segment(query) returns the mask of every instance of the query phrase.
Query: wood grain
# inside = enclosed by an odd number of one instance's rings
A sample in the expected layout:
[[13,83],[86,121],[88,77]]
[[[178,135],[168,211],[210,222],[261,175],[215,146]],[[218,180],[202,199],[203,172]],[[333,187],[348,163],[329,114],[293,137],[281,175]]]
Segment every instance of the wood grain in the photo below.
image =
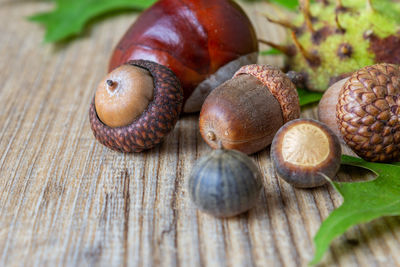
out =
[[[198,117],[194,115],[183,117],[162,145],[145,153],[123,154],[111,151],[94,140],[88,121],[88,110],[97,82],[103,77],[113,47],[135,17],[131,13],[115,16],[90,27],[82,37],[68,44],[50,45],[42,43],[43,29],[27,21],[25,17],[35,12],[47,10],[51,5],[45,2],[0,0],[0,237],[0,266],[251,266],[306,266],[313,253],[312,239],[322,221],[342,200],[332,187],[326,186],[312,190],[295,189],[276,177],[271,167],[268,149],[253,155],[263,174],[265,188],[257,206],[246,214],[230,219],[218,219],[197,211],[189,200],[186,189],[188,177],[195,160],[211,151],[201,138],[198,129]],[[348,266],[400,266],[400,217],[387,217],[352,229],[336,240],[321,265]],[[284,39],[284,30],[270,24],[260,15],[260,11],[280,16],[274,9],[264,3],[244,5],[261,37],[275,42]],[[370,175],[348,168],[339,174],[339,179],[366,179]],[[316,108],[312,106],[303,111],[302,117],[315,118]],[[264,58],[261,62],[282,65],[282,58]]]

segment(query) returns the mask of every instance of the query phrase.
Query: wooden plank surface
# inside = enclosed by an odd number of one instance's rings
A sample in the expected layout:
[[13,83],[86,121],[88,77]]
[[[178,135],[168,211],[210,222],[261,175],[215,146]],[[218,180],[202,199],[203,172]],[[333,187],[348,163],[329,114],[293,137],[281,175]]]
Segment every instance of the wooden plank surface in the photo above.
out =
[[[35,12],[48,10],[51,4],[39,1],[0,0],[0,253],[0,266],[229,266],[306,266],[313,253],[312,239],[322,221],[342,200],[332,187],[327,185],[313,190],[296,189],[276,178],[271,166],[268,149],[252,156],[257,162],[264,176],[264,191],[256,207],[247,213],[231,219],[218,219],[197,211],[189,200],[186,187],[189,174],[196,159],[211,151],[199,135],[196,115],[184,116],[161,146],[144,153],[127,155],[111,151],[94,140],[88,121],[88,108],[97,83],[105,73],[108,60],[114,45],[134,19],[133,14],[122,14],[90,27],[81,38],[67,45],[46,45],[42,43],[43,29],[26,21],[25,17]],[[352,229],[334,243],[321,265],[356,266],[400,266],[400,220],[398,216],[380,219]],[[284,40],[284,30],[268,23],[258,12],[276,12],[264,3],[243,5],[255,24],[259,36],[272,41]],[[367,174],[347,168],[340,172],[339,180],[372,178]],[[302,116],[315,118],[315,105],[303,111]],[[282,59],[264,57],[261,62],[282,65]]]

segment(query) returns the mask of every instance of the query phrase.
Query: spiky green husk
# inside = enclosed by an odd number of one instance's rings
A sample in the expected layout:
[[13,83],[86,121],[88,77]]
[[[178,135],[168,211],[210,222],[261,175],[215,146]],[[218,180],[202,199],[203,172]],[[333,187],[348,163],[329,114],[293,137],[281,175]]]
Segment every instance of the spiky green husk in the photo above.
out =
[[[367,0],[343,0],[342,3],[345,10],[340,12],[336,11],[336,1],[330,0],[327,6],[320,2],[315,2],[310,4],[310,11],[313,18],[313,27],[315,31],[327,26],[334,31],[330,34],[318,44],[312,42],[312,35],[305,25],[305,20],[303,14],[298,15],[293,23],[302,30],[296,34],[299,42],[307,51],[314,53],[319,57],[321,63],[317,66],[312,66],[297,48],[296,55],[287,59],[288,68],[305,74],[308,89],[319,91],[325,91],[329,86],[330,82],[338,79],[344,74],[351,73],[365,66],[374,64],[377,62],[375,54],[370,48],[371,40],[365,36],[368,31],[380,39],[393,35],[399,36],[400,22],[400,3],[387,0],[379,0],[372,1],[372,5],[373,9],[368,8]],[[337,54],[339,46],[344,43],[350,44],[352,48],[352,52],[349,57],[341,58]],[[345,31],[341,33],[335,20],[337,12],[339,24]]]

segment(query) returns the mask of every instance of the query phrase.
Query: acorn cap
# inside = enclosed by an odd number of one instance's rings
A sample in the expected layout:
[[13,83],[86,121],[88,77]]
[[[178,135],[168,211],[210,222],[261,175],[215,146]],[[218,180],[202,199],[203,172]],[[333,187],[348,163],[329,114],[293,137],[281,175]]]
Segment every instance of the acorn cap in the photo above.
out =
[[336,115],[338,127],[344,139],[350,148],[361,157],[370,161],[379,161],[383,162],[400,160],[400,130],[399,115],[400,111],[399,107],[400,103],[400,66],[384,63],[365,67],[354,73],[344,85],[341,90],[336,108]]
[[299,118],[300,114],[300,108],[298,95],[296,87],[286,74],[282,72],[279,68],[269,65],[263,65],[251,64],[253,65],[248,65],[241,68],[235,73],[234,77],[244,74],[248,74],[255,77],[265,85],[272,94],[278,101],[281,107],[284,123]]
[[122,152],[140,152],[144,150],[149,149],[160,143],[163,139],[174,127],[179,117],[181,111],[183,99],[183,92],[179,81],[173,72],[166,67],[150,61],[140,60],[133,60],[126,63],[148,70],[153,78],[154,86],[154,97],[142,114],[138,117],[130,124],[126,126],[113,128],[106,125],[101,121],[97,115],[95,105],[95,97],[90,106],[89,115],[91,128],[97,140],[104,145],[111,149]]

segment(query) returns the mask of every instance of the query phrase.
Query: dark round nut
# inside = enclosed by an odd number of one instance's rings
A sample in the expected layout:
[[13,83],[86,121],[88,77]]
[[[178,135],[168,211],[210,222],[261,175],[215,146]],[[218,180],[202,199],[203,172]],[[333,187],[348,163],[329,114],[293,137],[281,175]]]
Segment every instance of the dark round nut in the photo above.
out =
[[342,137],[350,148],[358,155],[367,160],[384,162],[400,160],[400,126],[399,119],[400,111],[399,107],[400,103],[400,66],[391,64],[383,63],[365,67],[354,73],[346,82],[340,91],[336,108],[336,118],[338,127]]
[[[128,62],[123,68],[129,67],[129,65],[141,68],[149,72],[153,80],[154,86],[153,98],[148,98],[148,104],[141,113],[135,117],[131,123],[118,127],[110,127],[101,121],[96,111],[96,96],[94,97],[90,107],[89,114],[90,122],[93,133],[98,141],[111,149],[122,152],[140,152],[144,150],[149,149],[160,143],[163,139],[174,127],[179,117],[181,110],[183,98],[183,94],[179,81],[171,70],[166,67],[150,61],[140,60],[134,60]],[[127,82],[120,85],[128,85],[124,90],[129,91],[134,82]],[[130,108],[121,107],[129,112],[133,112]],[[114,81],[106,78],[105,81]],[[110,87],[114,84],[108,82]],[[118,76],[113,72],[113,77]],[[130,113],[126,117],[132,117]]]
[[261,150],[270,145],[275,134],[282,125],[288,121],[299,117],[300,113],[299,101],[295,85],[291,81],[279,68],[267,65],[249,65],[241,68],[232,79],[227,81],[212,91],[205,101],[200,112],[199,125],[201,135],[208,145],[214,148],[218,148],[221,141],[223,148],[238,150],[247,154],[251,154]]
[[339,168],[341,160],[341,146],[338,138],[326,125],[314,120],[308,119],[297,119],[285,124],[277,133],[272,143],[271,150],[271,158],[276,172],[279,177],[296,187],[303,188],[310,188],[320,186],[327,182],[326,176],[333,179]]
[[192,171],[189,181],[189,193],[192,200],[200,210],[219,217],[227,217],[236,215],[246,211],[255,205],[258,199],[262,187],[261,178],[261,174],[258,168],[252,160],[246,155],[238,151],[219,149],[213,151],[208,155],[201,158]]

